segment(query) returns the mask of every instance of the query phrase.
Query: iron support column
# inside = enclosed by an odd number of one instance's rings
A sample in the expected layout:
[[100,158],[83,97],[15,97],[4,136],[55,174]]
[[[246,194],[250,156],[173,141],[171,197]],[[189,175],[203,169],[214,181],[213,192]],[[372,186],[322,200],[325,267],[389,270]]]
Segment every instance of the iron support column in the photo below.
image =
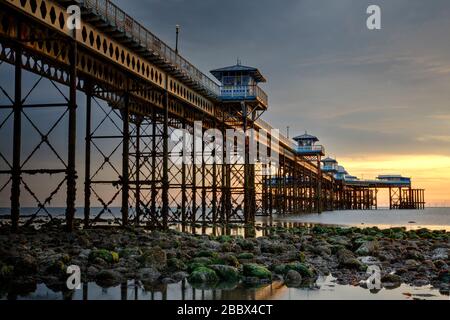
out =
[[168,145],[168,124],[169,110],[168,112],[169,104],[168,85],[166,77],[166,87],[164,93],[164,97],[163,126],[163,156],[162,188],[162,207],[163,229],[166,229],[168,226],[169,204],[168,191],[169,193],[169,186],[168,163],[168,152],[169,154]]
[[135,219],[135,224],[137,228],[139,226],[140,216],[140,191],[141,193],[140,186],[140,156],[141,122],[141,118],[137,118],[139,119],[136,119],[136,157],[135,162],[136,160],[135,168],[136,166],[136,173],[135,177],[136,181],[135,186],[135,208],[136,212]]
[[[212,219],[214,224],[218,222],[217,219],[217,165],[218,165],[216,161],[217,157],[216,158],[217,151],[218,150],[214,149],[212,173],[213,177],[212,178]],[[213,127],[216,128],[216,122],[214,121]],[[213,138],[217,140],[217,137]]]
[[121,208],[122,218],[122,226],[128,226],[129,202],[129,142],[130,138],[129,131],[129,96],[127,91],[124,97],[124,105],[122,111],[122,121],[123,126],[122,130],[123,140],[122,145],[123,149],[122,154],[122,204]]
[[85,175],[84,198],[84,225],[86,229],[89,225],[90,209],[91,183],[91,174],[90,170],[91,166],[91,126],[92,108],[91,104],[92,100],[92,87],[90,83],[87,83],[86,90],[86,122],[85,145]]
[[152,111],[152,134],[151,167],[151,200],[150,217],[152,221],[158,224],[158,220],[156,210],[156,198],[157,194],[156,183],[157,185],[156,178],[156,169],[157,145],[156,141],[157,129],[157,119],[155,109],[153,106]]
[[184,226],[186,222],[186,204],[187,200],[186,191],[186,183],[187,185],[186,176],[186,163],[187,159],[186,154],[186,148],[187,146],[186,139],[188,139],[188,135],[186,131],[187,130],[186,125],[186,120],[183,119],[182,125],[183,133],[183,143],[182,154],[181,175],[181,184],[182,182],[181,189],[182,196],[181,207],[181,221],[184,228]]
[[76,110],[77,106],[76,101],[77,79],[76,65],[77,63],[77,44],[74,38],[71,44],[71,52],[69,53],[70,59],[70,82],[69,105],[68,152],[67,177],[67,196],[66,219],[66,227],[69,232],[73,230],[73,225],[75,213],[76,187],[76,183],[77,175],[75,166],[76,154]]
[[317,207],[317,213],[321,213],[322,211],[322,175],[321,164],[321,160],[320,156],[318,156],[317,163]]
[[195,118],[194,120],[193,134],[192,143],[192,196],[192,210],[190,220],[192,221],[190,221],[193,227],[194,226],[196,221],[197,205],[197,165],[196,161],[197,153],[196,155],[197,143],[196,131],[195,122]]
[[[20,212],[20,195],[21,173],[21,136],[22,98],[22,50],[20,42],[16,43],[15,56],[15,91],[13,111],[14,112],[13,127],[13,155],[12,174],[11,197],[11,215],[12,229],[15,233],[18,229]],[[18,37],[20,37],[20,20],[18,23]]]

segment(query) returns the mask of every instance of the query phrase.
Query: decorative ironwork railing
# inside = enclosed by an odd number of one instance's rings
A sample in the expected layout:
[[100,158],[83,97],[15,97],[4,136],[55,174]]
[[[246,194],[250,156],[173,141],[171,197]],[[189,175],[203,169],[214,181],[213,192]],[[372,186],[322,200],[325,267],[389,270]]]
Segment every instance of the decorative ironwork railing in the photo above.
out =
[[180,72],[191,79],[212,95],[216,97],[220,96],[220,90],[219,85],[210,78],[195,67],[189,62],[177,53],[151,32],[118,7],[108,0],[79,0],[80,4],[102,18],[118,30],[124,33],[138,44],[149,51],[156,55],[166,63],[171,65]]

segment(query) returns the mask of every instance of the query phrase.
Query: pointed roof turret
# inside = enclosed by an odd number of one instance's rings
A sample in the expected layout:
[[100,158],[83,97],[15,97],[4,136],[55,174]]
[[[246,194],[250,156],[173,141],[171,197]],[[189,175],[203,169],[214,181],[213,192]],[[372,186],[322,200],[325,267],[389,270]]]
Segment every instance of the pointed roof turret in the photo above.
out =
[[315,136],[308,134],[306,130],[305,133],[302,135],[297,136],[293,138],[293,140],[299,142],[299,141],[303,141],[308,140],[316,142],[320,140]]
[[239,59],[236,65],[221,68],[212,70],[210,71],[212,75],[220,81],[222,81],[222,76],[226,73],[243,73],[247,74],[255,79],[256,82],[264,82],[268,81],[265,78],[257,68],[241,65],[241,63]]

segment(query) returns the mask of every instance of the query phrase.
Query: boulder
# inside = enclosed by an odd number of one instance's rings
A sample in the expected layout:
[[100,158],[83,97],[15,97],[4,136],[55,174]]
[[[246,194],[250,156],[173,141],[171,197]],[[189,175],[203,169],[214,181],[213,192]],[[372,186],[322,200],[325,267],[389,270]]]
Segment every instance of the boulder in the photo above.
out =
[[364,256],[373,255],[378,250],[379,246],[377,241],[367,241],[363,243],[362,243],[359,248],[354,253],[360,256]]
[[46,265],[45,270],[46,273],[50,275],[52,275],[59,278],[64,278],[67,276],[66,272],[67,268],[63,261],[59,260],[56,260]]
[[407,259],[411,259],[420,261],[424,260],[424,257],[422,253],[417,249],[410,249],[404,254],[404,258]]
[[4,264],[0,263],[0,280],[3,282],[7,282],[13,279],[14,271],[14,266]]
[[447,260],[448,258],[448,249],[446,248],[437,248],[433,250],[431,258],[433,260]]
[[332,247],[328,244],[318,243],[320,244],[311,245],[306,248],[309,252],[319,255],[323,257],[327,257],[331,255],[332,251],[331,248]]
[[122,280],[121,274],[113,270],[103,270],[101,271],[100,271],[96,274],[95,279],[96,283],[102,287],[109,287],[114,286],[120,283]]
[[94,278],[93,277],[98,273],[98,269],[97,268],[93,266],[89,266],[87,270],[87,273],[88,277]]
[[104,261],[110,264],[119,262],[119,256],[117,252],[106,250],[108,249],[95,249],[97,250],[92,250],[89,254],[89,259],[92,263],[99,259]]
[[272,275],[271,273],[265,266],[256,264],[244,264],[243,266],[243,270],[244,276],[249,277],[255,277],[259,279],[271,279]]
[[350,241],[347,237],[343,236],[330,236],[328,240],[329,243],[335,245],[340,245],[344,247],[348,247],[350,245]]
[[247,239],[239,238],[238,241],[238,243],[242,250],[253,250],[255,248],[255,244],[254,243],[251,239]]
[[[221,255],[219,259],[214,259],[214,264],[225,264],[234,267],[238,268],[240,264],[238,259],[235,255],[228,253]],[[223,262],[223,263],[220,262],[224,261]]]
[[300,286],[302,281],[302,277],[300,273],[294,270],[289,270],[286,274],[285,278],[285,282],[288,287],[296,287]]
[[81,259],[88,259],[91,252],[91,250],[89,249],[85,249],[81,250],[81,251],[78,256]]
[[207,267],[198,267],[189,275],[188,280],[191,283],[202,284],[200,283],[209,284],[213,284],[217,282],[218,282],[219,278],[214,270],[211,269]]
[[381,279],[381,281],[384,287],[390,289],[396,288],[400,286],[401,284],[401,279],[399,275],[393,274],[385,274]]
[[182,260],[175,258],[171,258],[167,260],[167,265],[171,271],[183,271],[187,270],[187,266],[186,265]]
[[446,262],[442,260],[437,260],[433,262],[433,263],[435,267],[435,268],[440,269],[444,269],[448,268],[448,266]]
[[303,277],[309,278],[314,276],[314,273],[309,267],[302,263],[298,262],[293,262],[291,263],[285,264],[281,264],[274,267],[274,272],[278,274],[286,275],[290,270],[293,270],[297,272]]
[[262,239],[264,240],[261,240],[261,252],[263,253],[280,254],[287,251],[286,245],[278,241],[271,241],[266,239]]
[[338,260],[340,268],[345,268],[361,270],[363,267],[362,263],[356,259],[355,255],[354,255],[350,250],[341,248],[337,253]]
[[420,263],[413,259],[409,259],[405,261],[405,264],[404,262],[406,268],[410,270],[415,270],[420,264]]
[[362,256],[357,258],[362,264],[367,265],[381,265],[381,261],[377,258],[372,256]]
[[212,240],[208,241],[206,241],[205,246],[215,251],[217,251],[221,248],[222,244],[220,242]]
[[450,283],[450,271],[448,270],[441,270],[438,275],[438,280],[445,283]]
[[186,272],[182,271],[181,271],[174,273],[172,276],[173,279],[177,281],[177,282],[182,280],[188,277],[189,276]]
[[163,268],[167,265],[167,256],[165,251],[158,246],[154,247],[149,247],[142,249],[142,253],[140,257],[138,259],[142,266],[145,267],[154,267],[159,270]]
[[156,269],[150,267],[148,268],[142,268],[138,270],[138,275],[140,279],[144,282],[151,283],[156,281],[161,275]]
[[178,281],[174,279],[169,277],[166,277],[162,279],[159,281],[163,284],[173,284],[178,282]]
[[240,277],[238,269],[234,267],[226,265],[210,265],[209,268],[210,268],[216,272],[221,281],[230,282],[234,282],[238,281]]
[[201,257],[212,258],[217,257],[217,251],[215,250],[208,249],[206,250],[202,250],[197,253],[196,257]]
[[246,252],[242,252],[244,253],[241,253],[236,257],[240,260],[250,260],[254,258],[254,254],[252,253]]
[[24,254],[24,255],[14,257],[12,265],[14,266],[14,271],[16,275],[32,275],[36,273],[38,269],[38,266],[35,258],[32,256],[28,254]]

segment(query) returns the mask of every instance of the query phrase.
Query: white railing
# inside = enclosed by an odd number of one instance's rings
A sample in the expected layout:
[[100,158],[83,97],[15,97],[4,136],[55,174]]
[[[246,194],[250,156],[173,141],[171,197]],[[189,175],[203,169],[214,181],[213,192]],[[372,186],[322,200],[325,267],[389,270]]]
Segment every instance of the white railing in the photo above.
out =
[[318,152],[325,153],[325,149],[324,146],[320,145],[315,145],[311,146],[296,146],[295,149],[298,153],[314,153]]
[[337,171],[338,169],[338,167],[337,166],[329,165],[324,165],[323,167],[322,165],[322,170],[327,171]]
[[221,98],[229,99],[236,98],[259,98],[263,103],[263,104],[267,106],[268,99],[266,93],[260,88],[256,85],[244,85],[240,86],[220,86],[220,94]]

